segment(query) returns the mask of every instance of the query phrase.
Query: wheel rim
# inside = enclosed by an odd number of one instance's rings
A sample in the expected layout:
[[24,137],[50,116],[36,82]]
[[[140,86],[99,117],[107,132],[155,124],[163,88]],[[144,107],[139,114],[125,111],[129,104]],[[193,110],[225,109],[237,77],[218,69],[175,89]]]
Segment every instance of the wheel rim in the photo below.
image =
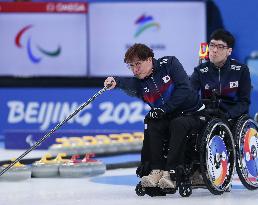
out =
[[249,118],[243,125],[241,130],[238,144],[240,153],[239,154],[239,166],[241,173],[245,180],[248,184],[253,186],[258,187],[258,140],[257,123],[250,119]]
[[[212,127],[210,134],[207,139],[207,143],[206,147],[207,153],[206,152],[207,173],[211,183],[212,187],[219,191],[226,190],[230,183],[232,179],[234,164],[235,154],[233,146],[234,146],[232,135],[228,127],[222,122],[218,122]],[[230,147],[227,150],[227,144]]]

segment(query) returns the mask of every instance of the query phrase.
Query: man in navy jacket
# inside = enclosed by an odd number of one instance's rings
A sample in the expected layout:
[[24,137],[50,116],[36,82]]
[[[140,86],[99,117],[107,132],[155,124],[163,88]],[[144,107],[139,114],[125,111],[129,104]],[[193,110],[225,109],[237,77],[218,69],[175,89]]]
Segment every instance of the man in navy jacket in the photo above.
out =
[[[106,86],[112,84],[111,89],[117,87],[123,90],[128,94],[139,98],[148,104],[151,108],[145,119],[145,136],[142,153],[142,161],[146,160],[150,162],[151,173],[147,176],[142,176],[141,183],[143,187],[175,188],[175,174],[177,167],[183,164],[184,158],[184,147],[187,135],[191,130],[200,126],[199,117],[190,115],[203,108],[197,93],[192,91],[189,79],[183,67],[176,57],[172,56],[166,56],[155,60],[153,50],[143,44],[135,44],[129,48],[125,54],[124,61],[135,75],[131,78],[115,77],[108,77],[103,84]],[[167,159],[164,158],[163,148],[164,140],[169,141],[169,145]]]
[[243,114],[247,114],[249,111],[250,100],[251,84],[249,69],[246,65],[242,64],[237,61],[230,58],[231,53],[234,46],[235,40],[233,36],[230,32],[221,29],[214,31],[211,35],[209,43],[209,60],[206,62],[201,64],[195,68],[193,73],[191,77],[191,84],[194,89],[201,92],[202,99],[211,99],[213,94],[215,91],[218,99],[216,106],[219,112],[224,118],[229,119],[236,119]]

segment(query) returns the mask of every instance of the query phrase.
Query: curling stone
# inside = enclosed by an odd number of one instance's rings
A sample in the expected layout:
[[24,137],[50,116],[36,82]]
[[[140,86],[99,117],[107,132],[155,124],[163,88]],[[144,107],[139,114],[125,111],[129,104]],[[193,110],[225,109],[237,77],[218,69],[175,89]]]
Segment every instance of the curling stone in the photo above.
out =
[[51,145],[49,148],[49,152],[54,155],[58,155],[58,153],[69,153],[71,145],[68,138],[67,137],[63,137],[61,138],[56,138],[56,144]]
[[111,142],[110,138],[106,135],[96,135],[95,137],[91,136],[83,136],[84,141],[85,139],[86,144],[85,149],[83,154],[86,153],[104,153],[111,152],[109,151],[111,143]]
[[84,152],[85,146],[85,140],[84,142],[83,138],[79,137],[69,137],[68,139],[71,146],[69,148],[66,153],[69,155],[82,154],[86,152]]
[[[12,167],[3,174],[0,178],[0,180],[15,181],[21,180],[25,180],[31,178],[31,170],[30,166],[25,165],[20,163],[21,162],[16,162],[18,163],[15,163],[13,167]],[[9,165],[10,164],[6,164],[1,167],[0,166],[0,171],[1,171]],[[10,161],[14,161],[14,159],[13,159]]]
[[106,169],[106,166],[102,161],[94,159],[91,158],[95,156],[95,154],[93,153],[87,153],[83,159],[82,160],[83,163],[86,163],[90,165],[92,169],[92,171],[91,175],[97,175],[105,173]]
[[98,146],[98,150],[94,153],[108,153],[108,150],[110,146],[111,142],[110,138],[106,135],[96,135],[95,137],[98,142],[99,148]]
[[120,135],[123,140],[122,144],[123,146],[122,151],[133,151],[135,149],[136,143],[135,145],[135,140],[134,136],[130,133],[121,133]]
[[94,153],[98,151],[98,143],[97,139],[93,136],[84,136],[82,137],[85,143],[84,150],[84,152],[82,153],[81,154],[93,152],[94,152]]
[[91,159],[92,155],[93,156],[95,155],[91,153],[90,154],[86,154],[86,155],[83,160],[79,160],[79,155],[76,155],[72,156],[71,161],[67,163],[63,164],[59,166],[59,173],[61,177],[69,177],[73,178],[95,176],[93,175],[103,174],[106,170],[106,166],[102,162],[95,160]]
[[144,134],[143,132],[135,132],[133,133],[134,141],[133,143],[134,145],[133,151],[141,151],[142,149],[143,144]]
[[121,138],[120,134],[109,134],[109,137],[111,141],[110,146],[108,151],[113,153],[118,152],[120,152],[123,148],[123,138]]
[[58,177],[59,175],[59,165],[65,163],[69,161],[68,159],[61,159],[67,155],[64,153],[59,153],[55,159],[52,160],[48,159],[52,156],[48,153],[42,157],[41,160],[37,161],[32,164],[32,177],[44,178],[53,177]]

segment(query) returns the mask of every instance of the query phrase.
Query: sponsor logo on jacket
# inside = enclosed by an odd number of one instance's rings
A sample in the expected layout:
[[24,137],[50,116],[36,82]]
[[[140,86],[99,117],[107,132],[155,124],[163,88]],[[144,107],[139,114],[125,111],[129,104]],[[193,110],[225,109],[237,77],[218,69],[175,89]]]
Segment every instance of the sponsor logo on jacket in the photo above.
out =
[[233,65],[231,65],[231,69],[234,70],[239,71],[241,68],[241,66]]
[[161,60],[163,61],[160,62],[160,66],[163,64],[167,64],[168,60],[168,59],[165,58]]
[[201,74],[202,73],[204,73],[208,72],[208,67],[207,67],[200,69]]
[[144,87],[144,91],[145,93],[149,92],[149,91],[148,87]]

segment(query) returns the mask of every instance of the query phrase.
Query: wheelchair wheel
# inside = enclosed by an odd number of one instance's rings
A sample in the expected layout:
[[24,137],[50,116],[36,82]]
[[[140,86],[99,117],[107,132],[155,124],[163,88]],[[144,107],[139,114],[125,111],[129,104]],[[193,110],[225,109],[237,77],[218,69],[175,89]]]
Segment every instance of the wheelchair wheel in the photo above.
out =
[[135,191],[138,196],[144,196],[146,193],[145,189],[143,188],[140,182],[136,185]]
[[190,184],[189,185],[185,185],[179,186],[179,194],[183,197],[189,197],[192,193],[192,188]]
[[207,124],[204,128],[202,133],[200,137],[201,142],[200,147],[200,166],[203,179],[207,187],[211,193],[215,195],[219,195],[223,193],[228,189],[231,184],[235,166],[235,147],[233,137],[231,132],[228,126],[224,122],[216,118],[212,118]]
[[189,197],[192,193],[192,188],[191,183],[189,178],[190,177],[185,175],[184,177],[182,174],[181,178],[181,182],[180,180],[178,187],[179,191],[179,194],[183,197]]
[[247,116],[243,116],[237,121],[236,126],[235,132],[236,146],[236,154],[237,158],[236,169],[240,180],[245,187],[250,190],[254,190],[258,188],[258,124],[252,119],[251,119]]
[[135,191],[138,196],[144,196],[146,194],[152,197],[161,196],[166,196],[166,193],[164,192],[163,191],[161,188],[157,187],[142,187],[141,182],[139,182],[136,186]]

